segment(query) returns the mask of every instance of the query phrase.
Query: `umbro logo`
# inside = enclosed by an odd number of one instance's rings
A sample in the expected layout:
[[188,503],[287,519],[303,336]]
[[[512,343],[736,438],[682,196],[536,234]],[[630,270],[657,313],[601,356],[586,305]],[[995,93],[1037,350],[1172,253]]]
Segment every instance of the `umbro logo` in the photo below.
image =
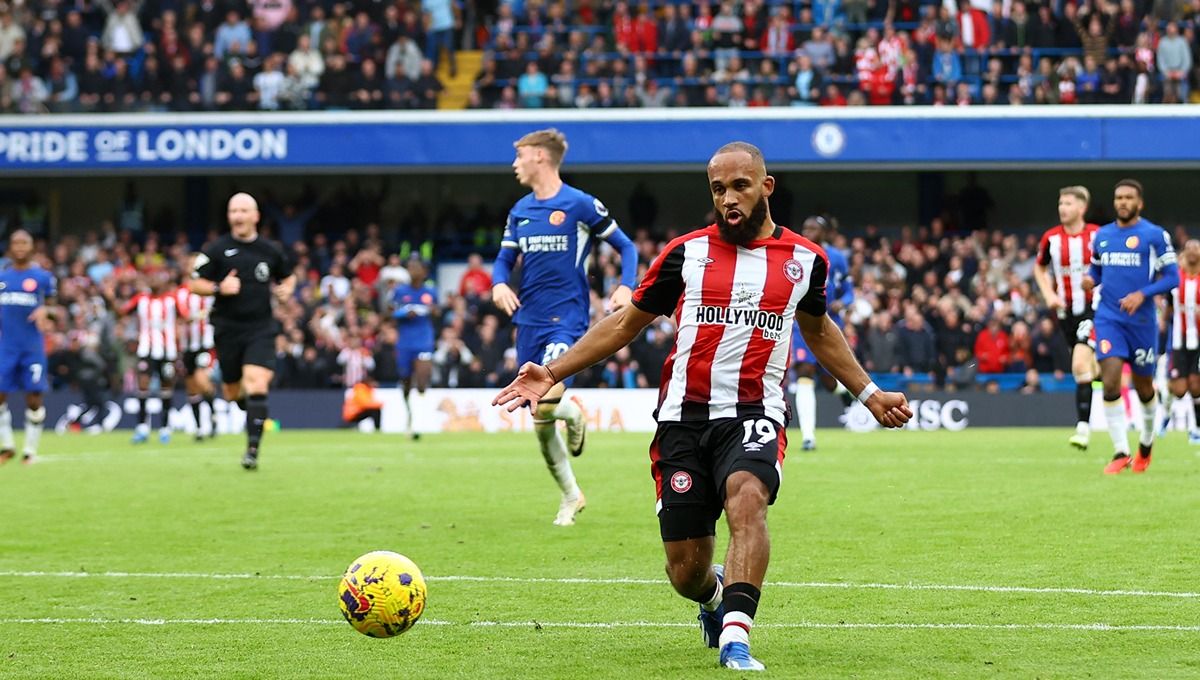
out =
[[696,260],[702,266],[710,264],[714,262],[713,258],[703,257]]
[[227,257],[231,257],[239,253],[237,248],[225,249],[223,254]]

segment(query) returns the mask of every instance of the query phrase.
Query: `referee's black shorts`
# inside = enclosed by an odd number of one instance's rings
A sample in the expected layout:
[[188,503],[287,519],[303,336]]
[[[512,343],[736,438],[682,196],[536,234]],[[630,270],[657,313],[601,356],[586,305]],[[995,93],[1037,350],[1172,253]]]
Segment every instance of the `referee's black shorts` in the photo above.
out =
[[276,329],[272,326],[245,329],[241,328],[215,328],[214,343],[220,365],[222,383],[231,384],[240,382],[243,374],[243,366],[248,365],[258,366],[274,371],[276,367],[275,352]]

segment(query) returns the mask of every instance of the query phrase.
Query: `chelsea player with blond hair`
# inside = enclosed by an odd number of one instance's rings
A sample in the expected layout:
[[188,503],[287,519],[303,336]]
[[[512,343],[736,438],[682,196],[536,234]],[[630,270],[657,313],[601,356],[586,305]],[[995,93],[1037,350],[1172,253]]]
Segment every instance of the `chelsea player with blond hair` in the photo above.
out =
[[[565,136],[555,128],[531,132],[514,142],[516,153],[512,165],[518,182],[532,191],[517,202],[509,213],[499,253],[493,267],[493,302],[512,317],[517,327],[518,366],[530,361],[543,365],[559,357],[587,331],[590,317],[590,299],[586,259],[597,239],[605,240],[621,254],[621,281],[609,298],[609,309],[614,312],[630,303],[637,270],[637,250],[600,200],[563,182],[559,172],[568,147]],[[562,399],[570,378],[556,384],[537,404],[534,414],[534,428],[545,460],[563,495],[554,525],[570,526],[587,502],[576,481],[567,453],[579,457],[585,444],[586,420],[577,398]],[[523,263],[519,295],[508,283],[519,254]],[[566,422],[567,442],[563,440],[556,427],[558,419]]]

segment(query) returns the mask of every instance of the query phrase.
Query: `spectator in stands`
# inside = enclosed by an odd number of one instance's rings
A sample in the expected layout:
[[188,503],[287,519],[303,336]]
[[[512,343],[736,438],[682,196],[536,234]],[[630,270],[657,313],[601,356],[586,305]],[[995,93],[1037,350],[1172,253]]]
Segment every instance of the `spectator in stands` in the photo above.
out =
[[987,319],[986,326],[978,335],[975,342],[975,356],[977,361],[979,373],[987,374],[1004,372],[1011,361],[1009,336],[1002,326],[1002,320],[998,314],[994,314]]
[[213,55],[219,59],[224,59],[231,54],[238,55],[244,53],[247,45],[251,44],[252,38],[249,26],[242,18],[238,11],[231,9],[226,14],[225,22],[216,31],[213,43]]
[[[409,36],[401,34],[388,50],[385,72],[391,74],[396,73],[397,67],[401,67],[408,79],[415,82],[420,76],[422,56],[420,49]],[[494,67],[494,60],[490,60],[492,67]]]
[[453,4],[453,0],[423,0],[421,4],[426,17],[426,23],[427,27],[425,56],[435,69],[440,61],[442,49],[446,50],[449,66],[449,76],[454,79],[457,75],[457,65],[453,33],[457,22],[456,16],[457,10]]
[[325,69],[324,60],[320,52],[312,48],[309,34],[302,33],[298,36],[296,48],[288,55],[288,63],[295,75],[306,90],[310,92],[317,88],[320,79]]
[[937,364],[937,348],[932,329],[915,304],[909,304],[904,313],[904,323],[899,330],[898,358],[903,367],[906,375],[924,374],[931,377]]
[[266,60],[262,71],[253,77],[254,90],[257,94],[259,109],[267,111],[274,111],[280,109],[280,101],[279,96],[284,87],[285,77],[281,69],[282,63],[282,55],[271,55]]
[[16,110],[21,113],[43,113],[47,111],[46,103],[50,96],[50,92],[41,78],[34,76],[31,66],[23,66],[17,79],[11,83],[10,97]]
[[76,76],[68,69],[63,59],[55,57],[51,62],[46,82],[48,93],[46,104],[49,111],[53,113],[62,113],[74,111],[78,108],[79,87]]
[[1158,70],[1162,73],[1163,87],[1163,103],[1182,103],[1187,101],[1188,93],[1188,80],[1192,70],[1192,48],[1187,41],[1180,33],[1178,24],[1173,21],[1167,24],[1165,34],[1159,40],[1156,57]]
[[422,109],[436,109],[438,105],[438,99],[441,93],[445,88],[433,71],[433,63],[427,59],[422,62],[421,75],[414,84],[414,92],[416,99],[416,107]]
[[526,63],[525,72],[518,80],[517,91],[522,108],[541,108],[549,85],[549,81],[544,73],[539,70],[537,61],[532,60]]
[[145,42],[144,33],[137,16],[142,6],[141,0],[134,2],[130,0],[117,0],[115,5],[109,0],[96,0],[96,4],[100,6],[107,14],[105,25],[101,40],[104,49],[111,51],[120,56],[128,56],[140,50]]
[[489,297],[492,287],[492,278],[483,265],[483,259],[479,253],[471,253],[468,258],[467,267],[461,278],[458,292],[460,296],[469,300],[478,301]]
[[900,332],[894,327],[891,313],[884,311],[870,317],[868,330],[859,349],[859,354],[866,369],[871,372],[890,373],[898,372],[901,368],[897,356],[897,350],[900,344]]
[[375,62],[371,59],[365,59],[361,62],[359,72],[356,76],[353,88],[350,94],[351,108],[362,110],[380,109],[385,107],[386,101],[384,91],[386,87],[386,81],[380,76]]

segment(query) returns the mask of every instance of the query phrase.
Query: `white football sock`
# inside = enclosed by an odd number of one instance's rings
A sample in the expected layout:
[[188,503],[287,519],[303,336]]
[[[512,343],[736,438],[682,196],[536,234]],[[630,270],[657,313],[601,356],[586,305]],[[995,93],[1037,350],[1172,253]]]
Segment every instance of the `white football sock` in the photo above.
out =
[[422,418],[426,416],[424,409],[425,401],[425,395],[423,391],[415,390],[410,393],[410,410],[409,433],[419,433],[425,429],[413,424],[420,423]]
[[803,441],[815,441],[816,400],[815,395],[815,384],[813,379],[801,377],[796,381],[796,393],[797,415]]
[[565,444],[558,431],[555,420],[534,421],[534,428],[547,466],[559,485],[565,497],[572,498],[577,498],[580,493],[569,461]]
[[753,624],[753,619],[743,612],[731,611],[724,614],[723,625],[719,640],[719,647],[724,648],[728,643],[739,642],[749,645],[749,630]]
[[411,391],[403,396],[406,409],[406,434],[412,435],[413,431],[413,407],[415,399],[414,393]]
[[1119,399],[1114,401],[1104,401],[1104,411],[1108,429],[1114,448],[1114,453],[1129,455],[1129,445],[1127,437],[1128,423],[1123,400]]
[[0,405],[0,450],[13,450],[15,446],[14,436],[12,428],[12,419],[11,412],[6,403]]
[[712,612],[717,610],[721,606],[723,599],[723,585],[720,579],[716,580],[716,589],[714,595],[709,601],[700,603],[700,606],[706,611]]
[[23,451],[24,455],[34,456],[38,453],[38,449],[46,415],[45,407],[43,406],[35,410],[26,409],[25,414],[25,439]]
[[1154,441],[1156,433],[1156,424],[1159,413],[1158,410],[1158,402],[1157,393],[1147,402],[1142,402],[1143,416],[1143,424],[1139,442],[1144,446],[1151,446]]

